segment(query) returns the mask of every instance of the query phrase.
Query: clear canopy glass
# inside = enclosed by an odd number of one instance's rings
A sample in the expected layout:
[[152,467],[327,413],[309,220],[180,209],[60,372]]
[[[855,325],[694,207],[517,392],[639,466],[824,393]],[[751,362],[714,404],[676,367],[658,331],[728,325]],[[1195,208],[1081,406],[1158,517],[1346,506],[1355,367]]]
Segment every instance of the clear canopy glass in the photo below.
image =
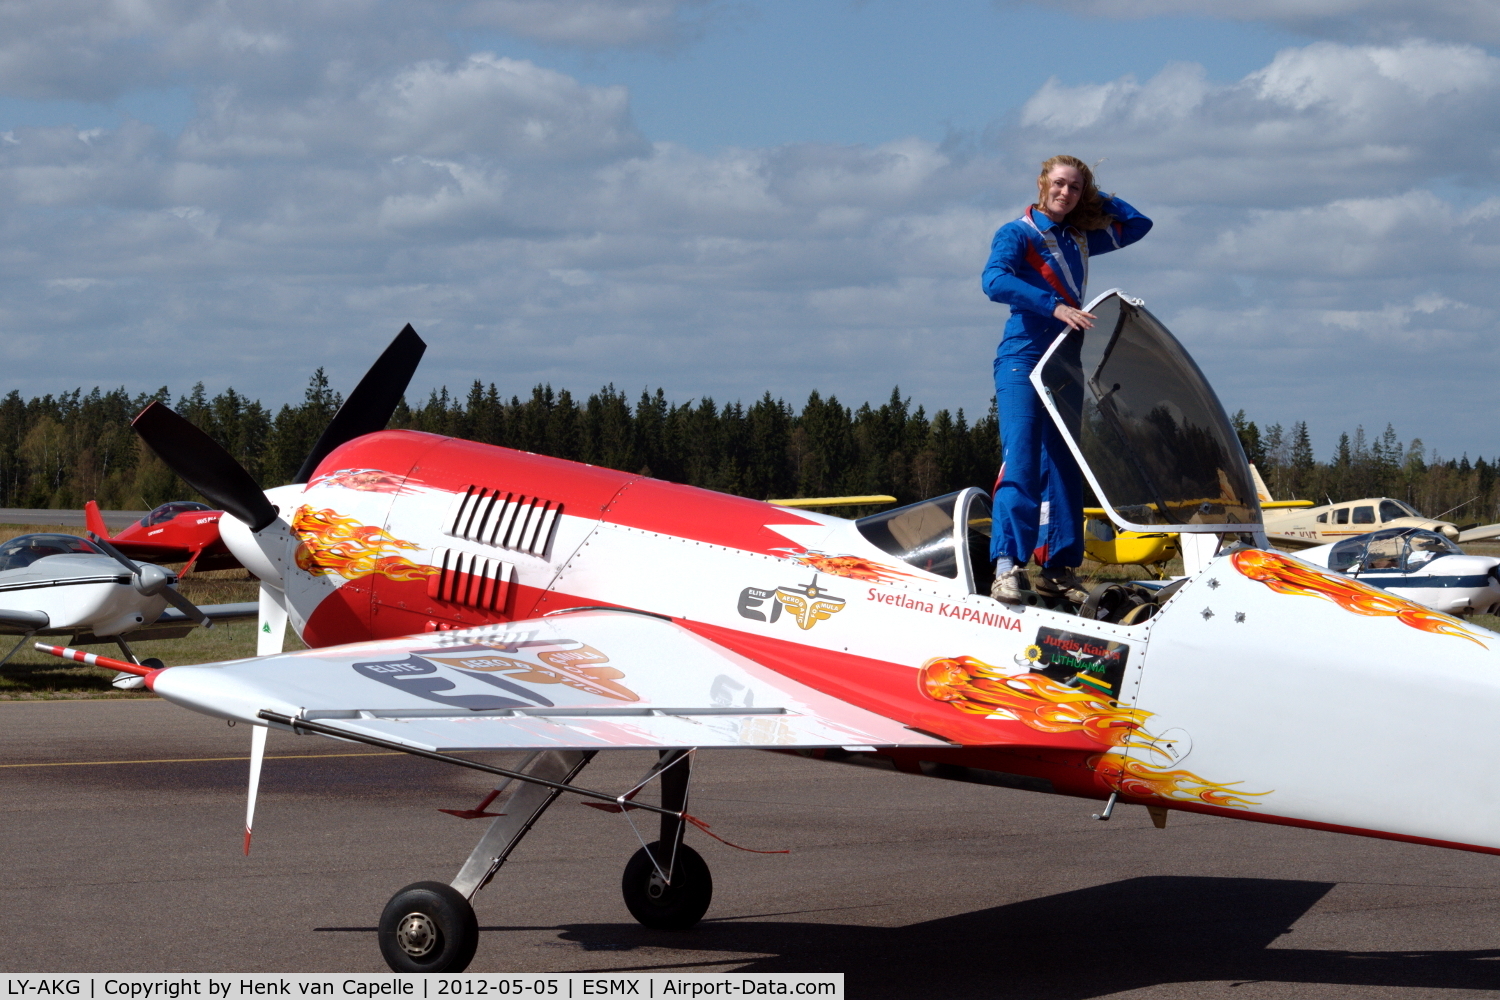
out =
[[0,571],[22,568],[48,556],[74,553],[83,554],[103,554],[102,550],[86,539],[81,537],[67,534],[40,533],[19,536],[0,544]]
[[1402,528],[1388,528],[1338,542],[1330,548],[1327,565],[1330,569],[1345,573],[1377,572],[1382,571],[1407,573],[1412,572],[1440,556],[1464,554],[1461,548],[1440,534],[1424,529]]
[[856,521],[857,528],[865,538],[885,552],[919,569],[966,583],[972,592],[987,593],[994,571],[988,550],[991,522],[990,499],[983,489],[969,488],[964,490],[865,517]]
[[1249,469],[1236,433],[1216,396],[1192,358],[1165,326],[1140,304],[1113,290],[1096,300],[1088,309],[1098,317],[1090,331],[1061,334],[1032,375],[1032,382],[1052,406],[1062,432],[1071,439],[1089,484],[1123,527],[1146,530],[1169,526],[1182,530],[1224,530],[1221,525],[1259,525],[1262,516]]
[[142,526],[149,527],[170,520],[183,513],[210,511],[214,509],[202,503],[191,501],[173,501],[161,505],[151,511],[138,523]]

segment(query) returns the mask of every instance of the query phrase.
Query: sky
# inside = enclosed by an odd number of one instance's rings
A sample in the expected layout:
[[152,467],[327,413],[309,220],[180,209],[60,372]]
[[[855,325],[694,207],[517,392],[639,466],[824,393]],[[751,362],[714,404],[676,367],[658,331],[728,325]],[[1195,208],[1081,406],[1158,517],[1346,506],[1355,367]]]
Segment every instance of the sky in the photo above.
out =
[[1040,160],[1063,151],[1096,164],[1100,182],[1156,221],[1144,242],[1092,262],[1091,291],[1120,286],[1144,300],[1192,352],[1226,404],[1265,425],[1305,420],[1324,460],[1343,431],[1394,429],[1443,456],[1500,454],[1495,422],[1500,340],[1492,333],[1500,291],[1500,5],[1487,0],[976,0],[336,0],[7,0],[0,10],[0,387],[30,395],[91,387],[235,389],[274,406],[298,400],[317,366],[346,392],[385,343],[409,321],[430,345],[411,395],[491,381],[508,397],[543,381],[585,395],[608,382],[632,395],[661,386],[671,400],[753,400],[768,391],[799,407],[813,389],[853,404],[884,401],[895,385],[916,404],[983,414],[991,397],[990,362],[1007,313],[978,287],[992,232],[1027,206]]

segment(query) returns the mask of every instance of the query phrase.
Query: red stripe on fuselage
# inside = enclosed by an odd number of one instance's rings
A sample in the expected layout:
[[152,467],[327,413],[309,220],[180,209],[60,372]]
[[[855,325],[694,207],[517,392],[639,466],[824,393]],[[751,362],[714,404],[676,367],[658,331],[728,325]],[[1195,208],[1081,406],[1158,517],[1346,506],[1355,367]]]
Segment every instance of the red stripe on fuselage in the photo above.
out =
[[[406,479],[410,486],[460,493],[474,485],[539,497],[563,505],[564,515],[594,519],[726,547],[772,555],[793,543],[766,525],[814,525],[820,522],[789,510],[745,498],[522,451],[419,432],[397,430],[365,435],[334,450],[319,466],[314,478],[343,469],[380,469]],[[402,498],[398,492],[392,501],[399,506]]]

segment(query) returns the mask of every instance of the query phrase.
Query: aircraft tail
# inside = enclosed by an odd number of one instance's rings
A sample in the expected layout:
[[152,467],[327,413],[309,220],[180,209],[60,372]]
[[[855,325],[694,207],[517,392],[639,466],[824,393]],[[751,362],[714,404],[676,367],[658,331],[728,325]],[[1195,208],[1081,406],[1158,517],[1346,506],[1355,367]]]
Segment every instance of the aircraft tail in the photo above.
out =
[[92,500],[86,502],[85,509],[85,519],[87,531],[108,541],[111,537],[110,531],[104,520],[96,502]]
[[1254,463],[1250,463],[1249,465],[1257,495],[1258,500],[1263,503],[1274,501],[1263,479]]

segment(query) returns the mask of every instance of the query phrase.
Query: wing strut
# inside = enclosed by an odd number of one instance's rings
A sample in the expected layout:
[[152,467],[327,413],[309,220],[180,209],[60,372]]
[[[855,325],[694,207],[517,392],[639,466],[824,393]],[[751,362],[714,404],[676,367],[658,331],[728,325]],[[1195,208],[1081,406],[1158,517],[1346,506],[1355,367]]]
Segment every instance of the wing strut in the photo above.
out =
[[[523,772],[486,765],[476,761],[418,748],[314,721],[285,715],[267,710],[263,710],[257,714],[260,719],[292,728],[294,732],[310,732],[356,742],[450,764],[541,786],[559,792],[570,792],[588,798],[624,805],[625,795],[612,795]],[[679,820],[689,819],[685,812],[638,802],[631,802],[632,806]]]

